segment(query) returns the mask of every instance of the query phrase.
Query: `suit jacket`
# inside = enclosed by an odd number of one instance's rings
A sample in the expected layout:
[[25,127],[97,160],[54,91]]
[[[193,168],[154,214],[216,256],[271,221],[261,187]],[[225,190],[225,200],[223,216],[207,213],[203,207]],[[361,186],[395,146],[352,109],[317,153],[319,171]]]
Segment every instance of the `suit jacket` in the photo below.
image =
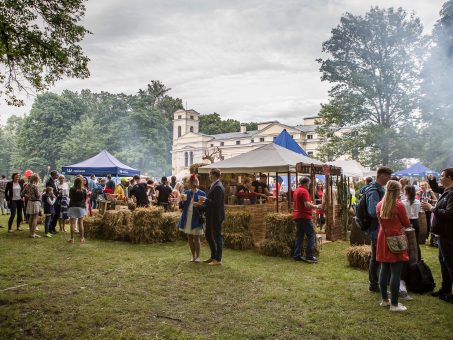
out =
[[[6,184],[5,191],[5,198],[7,202],[11,202],[13,194],[13,183],[14,182],[10,181]],[[21,189],[21,194],[23,190],[23,184],[22,184],[19,182]]]
[[219,180],[210,189],[207,194],[207,198],[205,203],[206,219],[206,227],[220,227],[225,217],[224,202],[225,193],[223,185]]
[[46,187],[52,187],[53,191],[53,194],[56,196],[58,196],[59,192],[58,191],[58,187],[54,179],[53,178],[49,178],[46,182]]

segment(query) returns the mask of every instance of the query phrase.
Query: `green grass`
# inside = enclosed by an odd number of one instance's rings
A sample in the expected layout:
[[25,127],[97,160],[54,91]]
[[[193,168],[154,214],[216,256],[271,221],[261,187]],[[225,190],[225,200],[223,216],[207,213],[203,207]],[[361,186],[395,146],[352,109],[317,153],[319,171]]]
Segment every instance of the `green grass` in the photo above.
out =
[[[319,263],[315,265],[262,256],[253,251],[240,251],[224,250],[224,266],[212,268],[206,265],[188,263],[189,253],[188,246],[183,242],[153,245],[134,245],[127,243],[89,240],[83,245],[66,243],[67,235],[60,234],[52,239],[28,239],[26,231],[7,234],[6,229],[0,229],[0,337],[4,339],[21,338],[230,338],[377,339],[451,339],[453,335],[453,306],[429,296],[414,295],[414,301],[407,302],[407,313],[392,313],[379,306],[379,295],[368,292],[367,272],[349,268],[345,256],[347,242],[324,244]],[[436,282],[440,282],[436,249],[423,246],[422,252],[433,271]],[[208,248],[203,246],[202,255],[208,255]],[[3,289],[20,285],[24,286],[10,290]],[[5,227],[5,218],[0,217],[0,221]]]

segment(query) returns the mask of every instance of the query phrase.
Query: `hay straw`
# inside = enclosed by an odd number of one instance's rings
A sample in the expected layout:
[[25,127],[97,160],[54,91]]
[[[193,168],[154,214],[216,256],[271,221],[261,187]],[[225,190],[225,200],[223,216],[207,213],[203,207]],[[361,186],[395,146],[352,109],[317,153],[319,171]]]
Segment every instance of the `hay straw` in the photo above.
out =
[[87,238],[97,238],[99,237],[100,229],[101,229],[103,225],[103,221],[102,216],[98,215],[93,215],[95,216],[89,216],[85,217],[84,222],[84,236]]
[[287,245],[294,243],[295,235],[295,226],[292,219],[292,214],[278,213],[271,213],[266,216],[265,221],[266,230],[266,234],[265,238],[268,240],[278,241],[282,243],[289,244]]
[[248,232],[244,232],[240,233],[225,233],[223,234],[224,242],[225,247],[233,249],[240,250],[251,249],[253,246],[253,242],[252,235]]
[[371,247],[367,245],[362,245],[364,246],[353,246],[348,248],[347,251],[347,256],[349,264],[352,267],[356,267],[358,268],[367,270],[371,256]]
[[165,234],[162,228],[162,220],[163,208],[159,207],[152,206],[145,208],[137,208],[132,214],[132,220],[131,241],[134,243],[150,243],[163,242],[165,239]]
[[100,230],[100,237],[104,239],[115,240],[129,240],[132,227],[131,223],[132,221],[132,213],[128,210],[109,210],[104,213],[103,219],[103,226]]
[[251,220],[251,215],[249,212],[241,211],[228,211],[227,209],[226,213],[225,220],[222,225],[223,233],[239,233],[248,232],[250,226]]
[[179,237],[179,232],[178,223],[181,215],[180,212],[167,212],[162,214],[162,221],[161,223],[162,229],[164,233],[164,241],[167,242],[172,242],[176,241]]
[[292,255],[292,248],[288,246],[288,244],[282,242],[266,239],[260,243],[259,252],[260,253],[267,256],[289,257]]

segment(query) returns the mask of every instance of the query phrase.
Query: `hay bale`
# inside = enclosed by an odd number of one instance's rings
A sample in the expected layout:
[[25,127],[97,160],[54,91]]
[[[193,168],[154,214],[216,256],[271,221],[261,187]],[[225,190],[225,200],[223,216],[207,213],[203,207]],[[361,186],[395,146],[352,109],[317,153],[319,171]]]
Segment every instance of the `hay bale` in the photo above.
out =
[[98,238],[101,233],[101,229],[103,228],[103,220],[102,216],[98,215],[93,215],[95,216],[86,216],[84,220],[84,236],[87,238]]
[[267,215],[265,219],[266,233],[265,239],[277,241],[287,244],[291,244],[294,243],[295,237],[295,225],[292,218],[292,214],[280,213],[272,213]]
[[259,253],[267,256],[290,257],[292,254],[292,248],[286,243],[281,242],[267,239],[264,239],[260,244],[259,249]]
[[181,214],[180,212],[167,212],[162,214],[162,221],[161,223],[162,229],[164,233],[164,241],[167,242],[173,242],[179,239],[179,230],[178,225]]
[[128,241],[130,238],[130,233],[132,229],[132,213],[128,210],[109,210],[104,213],[103,219],[104,221],[103,226],[100,230],[100,234],[101,238],[105,239],[114,240],[121,240]]
[[99,209],[92,209],[92,216],[98,215],[99,213]]
[[250,232],[241,232],[237,233],[224,233],[223,235],[224,243],[225,247],[233,249],[240,250],[251,249],[253,246],[253,241],[252,236]]
[[360,268],[361,269],[368,270],[368,267],[371,256],[371,247],[368,245],[364,245],[360,246],[353,246],[348,248],[347,251],[347,256],[349,264],[352,267]]
[[251,216],[250,212],[242,211],[233,211],[227,210],[226,213],[225,220],[222,225],[223,233],[237,233],[248,232],[250,226],[251,220]]
[[132,214],[132,229],[130,234],[132,243],[152,243],[163,242],[165,239],[165,234],[162,228],[162,215],[164,211],[162,207],[151,206],[146,208],[136,208]]

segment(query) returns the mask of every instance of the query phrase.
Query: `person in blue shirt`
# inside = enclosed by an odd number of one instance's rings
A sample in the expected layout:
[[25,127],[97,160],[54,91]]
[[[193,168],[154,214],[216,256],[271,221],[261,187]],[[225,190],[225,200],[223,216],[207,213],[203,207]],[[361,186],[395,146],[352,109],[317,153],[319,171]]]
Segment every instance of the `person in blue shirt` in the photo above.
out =
[[392,171],[389,167],[380,167],[377,171],[376,180],[369,184],[364,191],[366,198],[368,214],[372,217],[372,222],[370,227],[368,230],[368,234],[371,240],[371,249],[372,251],[369,266],[369,291],[380,293],[379,284],[379,264],[376,260],[376,250],[377,238],[379,230],[379,224],[376,212],[376,206],[382,199],[384,195],[387,182],[391,179]]

